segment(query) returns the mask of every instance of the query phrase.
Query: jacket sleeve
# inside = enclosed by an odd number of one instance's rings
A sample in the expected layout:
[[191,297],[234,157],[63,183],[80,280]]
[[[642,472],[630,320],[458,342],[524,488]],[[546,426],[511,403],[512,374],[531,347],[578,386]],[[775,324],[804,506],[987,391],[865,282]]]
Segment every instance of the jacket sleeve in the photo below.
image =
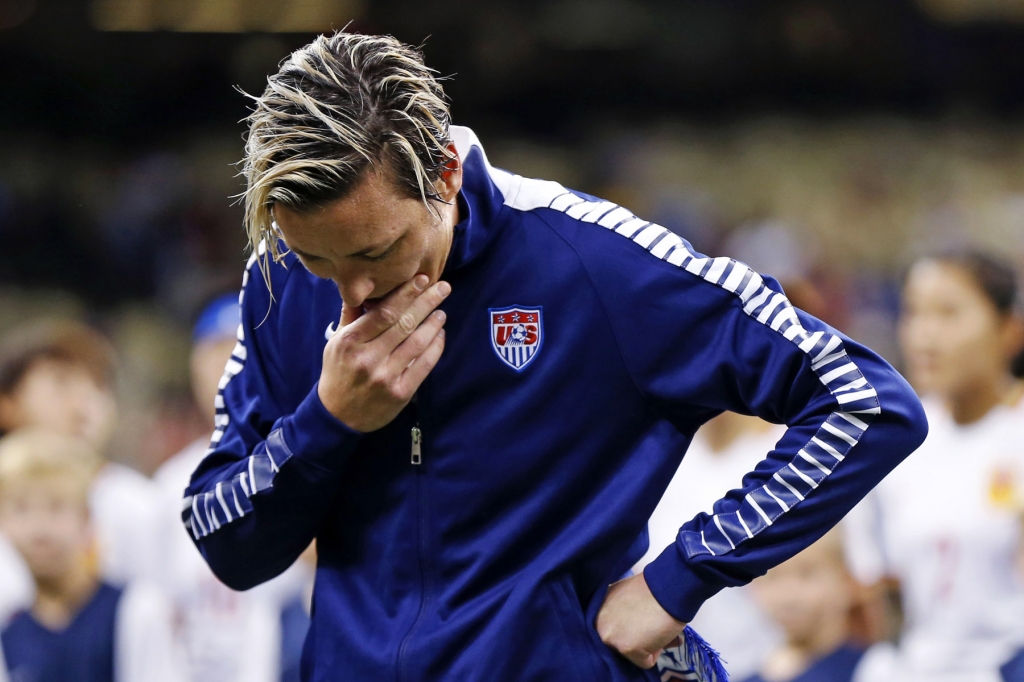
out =
[[688,435],[709,418],[727,409],[789,426],[776,448],[714,505],[713,513],[682,520],[677,540],[644,569],[644,576],[656,600],[679,621],[690,622],[703,602],[724,587],[744,584],[804,549],[835,525],[850,509],[923,441],[928,427],[919,401],[905,380],[879,356],[816,319],[792,307],[776,282],[729,258],[707,258],[692,251],[687,243],[671,234],[661,248],[647,249],[627,244],[611,264],[605,255],[599,268],[588,267],[635,385],[661,414]]
[[286,351],[302,354],[283,311],[294,309],[300,313],[310,301],[287,287],[291,271],[277,264],[272,265],[273,298],[253,258],[249,261],[240,298],[241,319],[236,346],[223,374],[216,402],[216,427],[207,455],[190,480],[182,509],[182,520],[214,574],[233,589],[247,589],[275,577],[291,565],[314,538],[335,492],[342,467],[361,436],[331,415],[318,398],[316,377],[288,370]]

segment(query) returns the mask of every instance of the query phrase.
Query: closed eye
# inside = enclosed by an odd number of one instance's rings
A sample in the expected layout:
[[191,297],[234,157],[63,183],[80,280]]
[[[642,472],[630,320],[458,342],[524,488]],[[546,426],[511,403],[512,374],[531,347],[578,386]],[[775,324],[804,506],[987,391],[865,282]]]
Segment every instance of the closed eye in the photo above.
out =
[[324,276],[322,269],[327,266],[328,262],[326,258],[304,254],[299,257],[302,265],[313,274],[319,276]]
[[389,246],[381,253],[377,255],[362,254],[358,255],[361,259],[372,262],[378,262],[384,260],[394,252],[396,246],[399,240]]

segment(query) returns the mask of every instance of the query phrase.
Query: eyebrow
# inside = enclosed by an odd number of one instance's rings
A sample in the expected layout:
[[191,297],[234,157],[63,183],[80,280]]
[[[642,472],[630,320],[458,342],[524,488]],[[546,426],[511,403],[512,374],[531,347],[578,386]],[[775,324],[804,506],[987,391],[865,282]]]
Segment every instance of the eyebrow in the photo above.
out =
[[[385,244],[372,245],[355,253],[350,254],[349,257],[359,257],[366,256],[375,251],[383,250],[386,251],[396,245],[405,235],[403,234],[394,240]],[[305,259],[311,259],[315,260],[324,258],[323,256],[319,256],[307,253],[299,249],[289,246],[289,250],[299,257]]]
[[313,255],[292,247],[288,249],[299,257],[305,259],[317,259],[322,257]]
[[[354,257],[365,256],[377,250],[390,248],[395,243],[393,242],[384,246],[380,245],[372,246],[350,255],[350,257]],[[302,259],[311,259],[315,260],[325,258],[323,257],[307,253],[299,249],[293,247],[289,249]]]

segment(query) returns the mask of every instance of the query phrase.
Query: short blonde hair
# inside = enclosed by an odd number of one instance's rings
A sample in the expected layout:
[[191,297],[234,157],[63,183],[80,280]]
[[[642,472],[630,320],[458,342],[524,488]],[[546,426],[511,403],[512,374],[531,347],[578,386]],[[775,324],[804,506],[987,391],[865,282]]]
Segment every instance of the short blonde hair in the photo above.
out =
[[49,478],[60,478],[73,482],[75,494],[83,504],[87,504],[89,492],[94,478],[103,462],[92,448],[82,440],[33,428],[25,428],[16,431],[0,439],[0,499],[4,498],[12,488],[25,481]]
[[245,222],[251,246],[267,279],[267,257],[279,260],[278,237],[272,223],[272,208],[277,202],[298,211],[344,197],[368,168],[386,168],[401,191],[424,200],[441,200],[433,184],[455,157],[450,150],[450,116],[447,102],[435,72],[424,65],[422,52],[389,36],[375,36],[338,32],[330,36],[322,36],[292,54],[270,78],[262,96],[254,97],[255,107],[250,117],[242,170],[248,184],[245,193]]

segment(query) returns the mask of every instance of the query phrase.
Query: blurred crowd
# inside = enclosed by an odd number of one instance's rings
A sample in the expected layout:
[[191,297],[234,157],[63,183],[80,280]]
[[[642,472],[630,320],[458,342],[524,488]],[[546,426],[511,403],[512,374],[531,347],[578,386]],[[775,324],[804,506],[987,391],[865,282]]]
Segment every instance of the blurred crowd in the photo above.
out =
[[[748,587],[725,590],[703,606],[693,626],[721,652],[734,680],[781,682],[988,682],[1024,680],[1024,385],[1020,380],[1024,330],[1017,273],[1024,261],[1024,132],[875,120],[829,125],[773,120],[707,130],[667,127],[644,132],[605,131],[576,148],[545,147],[498,139],[493,161],[523,174],[554,178],[620,202],[677,231],[706,254],[733,256],[780,280],[794,304],[872,346],[901,367],[925,401],[932,430],[924,446],[875,490],[834,532]],[[69,165],[59,176],[27,171],[0,182],[0,233],[21,247],[6,252],[0,300],[0,513],[0,643],[13,681],[29,669],[74,671],[74,679],[162,680],[297,680],[315,561],[315,547],[281,577],[245,594],[231,591],[212,575],[181,524],[181,493],[215,429],[214,397],[236,340],[243,239],[237,210],[229,204],[231,144],[204,142],[111,163],[84,150],[61,150]],[[637,571],[673,540],[680,524],[711,507],[773,448],[784,427],[727,412],[702,427],[650,523],[650,549]],[[28,160],[35,141],[9,141]]]
[[187,680],[298,680],[298,662],[309,619],[308,607],[312,584],[312,550],[283,575],[245,594],[232,591],[213,577],[180,522],[182,491],[206,451],[214,424],[214,401],[226,362],[235,346],[239,319],[237,294],[227,294],[207,304],[193,326],[189,376],[196,408],[206,424],[196,440],[161,464],[151,477],[104,457],[119,414],[114,387],[115,352],[108,339],[88,325],[65,319],[36,320],[9,331],[0,348],[0,496],[0,613],[4,623],[0,641],[11,680],[98,680],[180,682]]

